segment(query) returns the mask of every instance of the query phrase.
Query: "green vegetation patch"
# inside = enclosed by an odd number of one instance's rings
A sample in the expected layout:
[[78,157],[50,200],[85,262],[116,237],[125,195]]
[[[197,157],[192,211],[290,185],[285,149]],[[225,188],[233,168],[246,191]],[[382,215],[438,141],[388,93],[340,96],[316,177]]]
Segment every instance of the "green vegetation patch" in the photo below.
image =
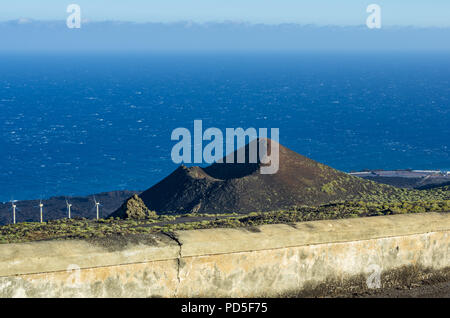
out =
[[450,212],[450,200],[429,200],[431,201],[376,202],[356,201],[340,202],[313,207],[305,206],[296,206],[286,210],[270,212],[256,212],[244,215],[230,214],[213,214],[163,215],[157,216],[149,215],[144,219],[124,219],[114,218],[97,220],[79,219],[65,219],[50,221],[43,223],[23,223],[12,225],[0,226],[0,243],[13,243],[44,240],[67,239],[89,239],[99,237],[135,235],[136,234],[147,234],[172,231],[214,228],[230,228],[245,227],[250,229],[257,225],[270,224],[290,224],[298,222],[332,219],[413,213],[440,212]]

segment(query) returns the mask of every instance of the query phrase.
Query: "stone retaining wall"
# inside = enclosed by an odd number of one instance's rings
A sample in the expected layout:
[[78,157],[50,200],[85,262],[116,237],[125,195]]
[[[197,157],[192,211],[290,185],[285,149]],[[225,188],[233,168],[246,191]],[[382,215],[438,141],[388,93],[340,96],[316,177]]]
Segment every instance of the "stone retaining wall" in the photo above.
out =
[[94,241],[73,240],[40,242],[0,245],[0,297],[6,297],[244,297],[275,296],[294,294],[302,295],[324,284],[336,287],[363,282],[373,289],[385,283],[384,277],[403,268],[414,268],[429,272],[445,270],[450,267],[449,250],[450,213],[428,213],[305,222],[293,224],[265,225],[248,229],[212,229],[185,231],[178,231],[170,235],[161,234],[121,238],[98,239]]

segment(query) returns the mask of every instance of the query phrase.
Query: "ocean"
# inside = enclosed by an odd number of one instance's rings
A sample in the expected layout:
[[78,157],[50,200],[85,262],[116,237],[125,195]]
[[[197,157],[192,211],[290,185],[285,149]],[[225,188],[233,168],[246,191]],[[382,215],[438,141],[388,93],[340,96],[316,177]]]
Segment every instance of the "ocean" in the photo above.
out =
[[37,53],[1,54],[0,59],[0,201],[46,198],[58,195],[83,195],[114,190],[143,190],[158,182],[178,166],[171,161],[170,153],[175,142],[170,139],[172,130],[178,127],[193,129],[193,120],[202,119],[204,127],[233,128],[279,128],[281,144],[299,153],[343,171],[370,169],[450,169],[450,54],[446,53],[418,52],[362,52],[356,53],[320,52],[173,53],[89,53],[75,54]]

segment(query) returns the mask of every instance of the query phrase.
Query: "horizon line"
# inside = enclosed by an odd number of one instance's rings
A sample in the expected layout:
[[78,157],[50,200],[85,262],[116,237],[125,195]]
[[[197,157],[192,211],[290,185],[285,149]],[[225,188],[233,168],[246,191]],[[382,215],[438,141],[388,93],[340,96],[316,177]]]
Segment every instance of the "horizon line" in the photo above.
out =
[[[311,23],[289,22],[260,22],[240,20],[217,20],[201,21],[187,20],[161,21],[141,21],[119,20],[110,19],[108,20],[98,20],[83,19],[82,24],[109,23],[117,23],[133,25],[148,25],[152,24],[165,25],[173,25],[182,24],[200,26],[212,25],[214,24],[219,25],[230,24],[248,26],[267,26],[271,27],[288,26],[323,28],[329,27],[340,28],[350,28],[367,27],[364,23],[358,24],[333,24]],[[35,23],[65,23],[66,19],[37,19],[22,17],[14,19],[0,19],[0,24],[9,23],[15,23],[18,25],[25,25]],[[441,25],[422,25],[400,24],[383,24],[382,30],[386,28],[392,29],[396,28],[413,29],[450,29],[450,25],[445,26]]]

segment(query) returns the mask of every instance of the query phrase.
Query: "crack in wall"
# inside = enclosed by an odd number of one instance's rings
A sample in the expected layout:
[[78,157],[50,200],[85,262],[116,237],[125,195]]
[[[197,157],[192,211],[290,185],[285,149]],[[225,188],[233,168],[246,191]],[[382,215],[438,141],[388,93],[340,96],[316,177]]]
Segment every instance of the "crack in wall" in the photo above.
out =
[[182,244],[174,232],[163,232],[163,234],[164,234],[174,241],[176,242],[179,247],[179,250],[177,260],[177,278],[179,284],[181,281],[180,275],[181,267],[182,249]]

